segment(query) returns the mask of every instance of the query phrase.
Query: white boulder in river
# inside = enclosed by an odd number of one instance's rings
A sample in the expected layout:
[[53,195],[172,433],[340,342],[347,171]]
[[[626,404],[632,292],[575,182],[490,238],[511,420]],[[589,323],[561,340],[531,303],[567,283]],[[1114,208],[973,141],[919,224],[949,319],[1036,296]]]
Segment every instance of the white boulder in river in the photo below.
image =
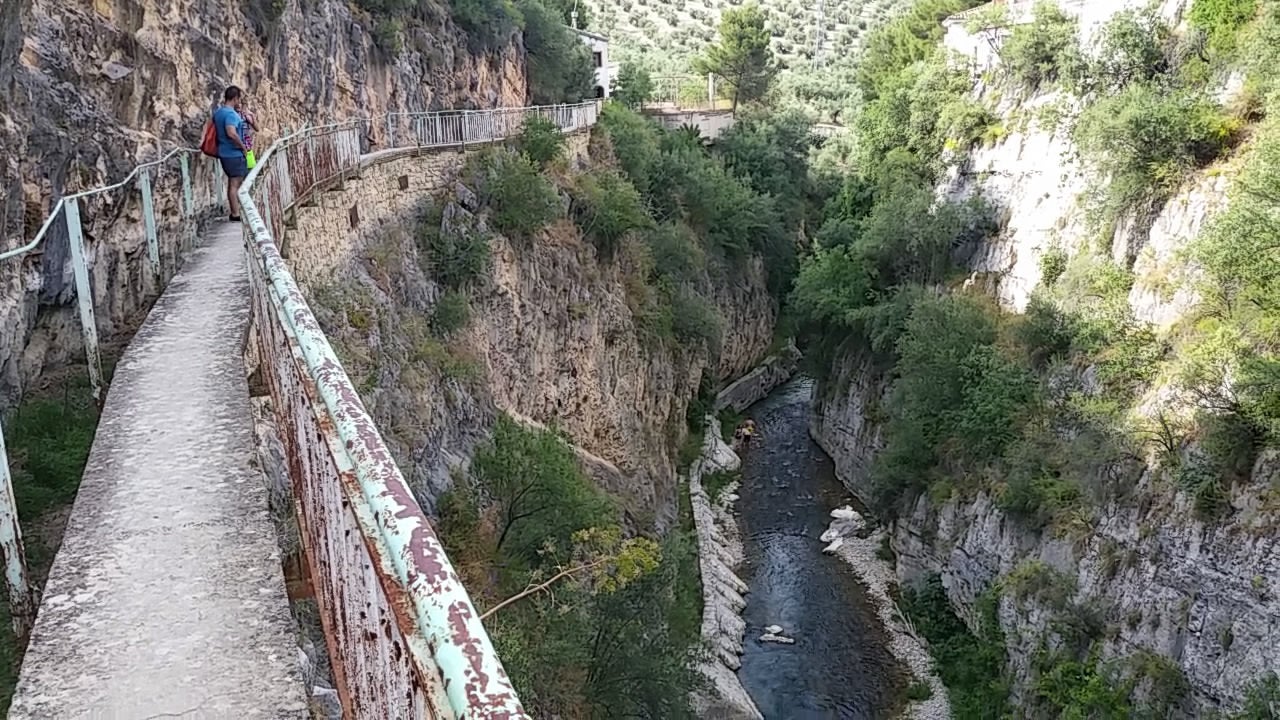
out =
[[777,625],[771,625],[765,628],[765,632],[760,638],[760,642],[768,642],[780,644],[794,644],[795,640],[782,634],[783,628]]
[[836,537],[847,537],[863,531],[867,526],[866,522],[862,515],[848,505],[830,511],[830,516],[834,519],[828,530],[822,537],[824,542],[828,542]]

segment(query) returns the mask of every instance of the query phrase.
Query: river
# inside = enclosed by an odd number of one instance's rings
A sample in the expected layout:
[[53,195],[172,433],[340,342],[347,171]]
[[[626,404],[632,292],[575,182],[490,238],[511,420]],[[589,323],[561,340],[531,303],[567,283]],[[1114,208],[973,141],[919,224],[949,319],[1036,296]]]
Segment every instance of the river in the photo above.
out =
[[[831,460],[810,438],[807,428],[812,381],[796,378],[748,410],[762,436],[743,456],[743,478],[737,505],[747,559],[740,573],[750,586],[745,615],[747,629],[739,678],[767,720],[861,720],[893,717],[903,706],[904,672],[888,650],[888,639],[862,586],[842,559],[822,554],[820,536],[828,526],[830,510],[849,502],[847,492],[835,478]],[[779,625],[795,645],[763,643],[758,639],[769,625]]]

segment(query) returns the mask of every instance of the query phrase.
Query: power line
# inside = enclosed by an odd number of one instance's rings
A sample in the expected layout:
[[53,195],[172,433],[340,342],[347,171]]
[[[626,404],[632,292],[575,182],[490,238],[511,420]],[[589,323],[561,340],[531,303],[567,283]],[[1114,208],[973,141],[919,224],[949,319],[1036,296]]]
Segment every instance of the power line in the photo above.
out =
[[816,0],[816,6],[814,16],[815,22],[813,36],[813,67],[817,69],[822,67],[825,33],[825,0]]

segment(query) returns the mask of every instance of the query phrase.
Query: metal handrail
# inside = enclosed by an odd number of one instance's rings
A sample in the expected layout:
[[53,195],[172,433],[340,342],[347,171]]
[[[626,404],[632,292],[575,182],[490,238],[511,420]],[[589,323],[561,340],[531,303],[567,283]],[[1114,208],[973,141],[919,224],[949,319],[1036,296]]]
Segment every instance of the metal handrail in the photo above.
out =
[[[143,170],[149,168],[159,166],[179,153],[186,155],[197,155],[201,152],[196,149],[178,147],[171,150],[159,159],[135,166],[129,174],[122,180],[113,184],[67,195],[59,199],[32,240],[25,245],[0,253],[0,261],[21,255],[31,251],[38,247],[67,201],[83,198],[106,192],[123,188]],[[190,170],[184,167],[184,174]]]
[[[64,195],[56,203],[32,239],[21,246],[0,252],[0,262],[27,254],[40,248],[59,216],[65,220],[79,317],[82,328],[87,368],[95,401],[102,402],[105,383],[98,341],[97,326],[86,251],[80,216],[79,200],[124,188],[136,179],[141,198],[144,232],[146,237],[150,269],[156,282],[162,283],[161,257],[151,182],[151,169],[162,166],[175,156],[179,158],[183,185],[182,215],[190,221],[195,212],[189,156],[200,151],[177,146],[155,160],[137,165],[121,180],[112,184]],[[35,611],[33,594],[30,588],[6,445],[0,428],[0,551],[5,559],[4,580],[10,603],[12,624],[16,635],[25,641],[33,622]]]
[[[280,253],[274,236],[285,215],[332,179],[359,172],[362,156],[349,150],[367,128],[362,120],[307,129],[275,141],[247,177],[238,194],[253,277],[254,307],[268,316],[254,316],[262,341],[264,363],[272,361],[271,382],[285,385],[290,371],[301,371],[305,400],[333,460],[320,471],[349,472],[355,481],[342,487],[362,538],[355,539],[367,552],[387,602],[397,608],[396,625],[408,648],[410,667],[427,697],[423,702],[456,718],[526,718],[525,714],[476,611],[433,530]],[[473,111],[387,114],[388,145],[394,143],[394,119],[407,116],[417,129],[459,117],[477,120],[459,123],[430,137],[432,147],[477,144],[501,140],[518,131],[518,124],[504,122],[510,116],[549,115],[563,131],[588,127],[597,120],[599,102],[581,104]],[[372,680],[354,666],[351,672],[338,671],[347,678],[339,692],[366,697],[380,689],[367,687]],[[343,649],[341,608],[328,608],[323,619],[332,651]],[[303,518],[305,548],[314,532],[323,533],[341,519]],[[313,483],[337,482],[338,478],[294,478],[296,492],[306,494]],[[401,147],[425,147],[423,134],[416,132]],[[302,453],[306,448],[288,446],[295,440],[287,437],[286,452]],[[291,171],[296,164],[302,175],[295,187]],[[287,350],[277,346],[279,337],[287,338]],[[288,355],[280,358],[264,357],[272,351]],[[299,497],[303,507],[315,498]],[[303,432],[302,444],[314,437]]]

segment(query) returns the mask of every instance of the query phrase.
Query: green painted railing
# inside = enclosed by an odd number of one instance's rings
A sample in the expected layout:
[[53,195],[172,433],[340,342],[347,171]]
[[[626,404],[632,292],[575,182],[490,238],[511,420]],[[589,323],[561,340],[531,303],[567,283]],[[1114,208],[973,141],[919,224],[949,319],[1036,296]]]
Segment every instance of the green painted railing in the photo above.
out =
[[[302,539],[340,695],[348,718],[526,718],[523,709],[471,601],[434,532],[280,254],[275,240],[285,231],[287,219],[317,190],[350,181],[379,156],[361,152],[371,126],[358,121],[307,129],[276,142],[250,174],[239,193],[251,271],[252,318],[258,362],[270,394],[297,501]],[[511,137],[531,115],[546,117],[566,133],[594,126],[600,104],[594,102],[577,105],[387,116],[385,150],[470,147]]]

